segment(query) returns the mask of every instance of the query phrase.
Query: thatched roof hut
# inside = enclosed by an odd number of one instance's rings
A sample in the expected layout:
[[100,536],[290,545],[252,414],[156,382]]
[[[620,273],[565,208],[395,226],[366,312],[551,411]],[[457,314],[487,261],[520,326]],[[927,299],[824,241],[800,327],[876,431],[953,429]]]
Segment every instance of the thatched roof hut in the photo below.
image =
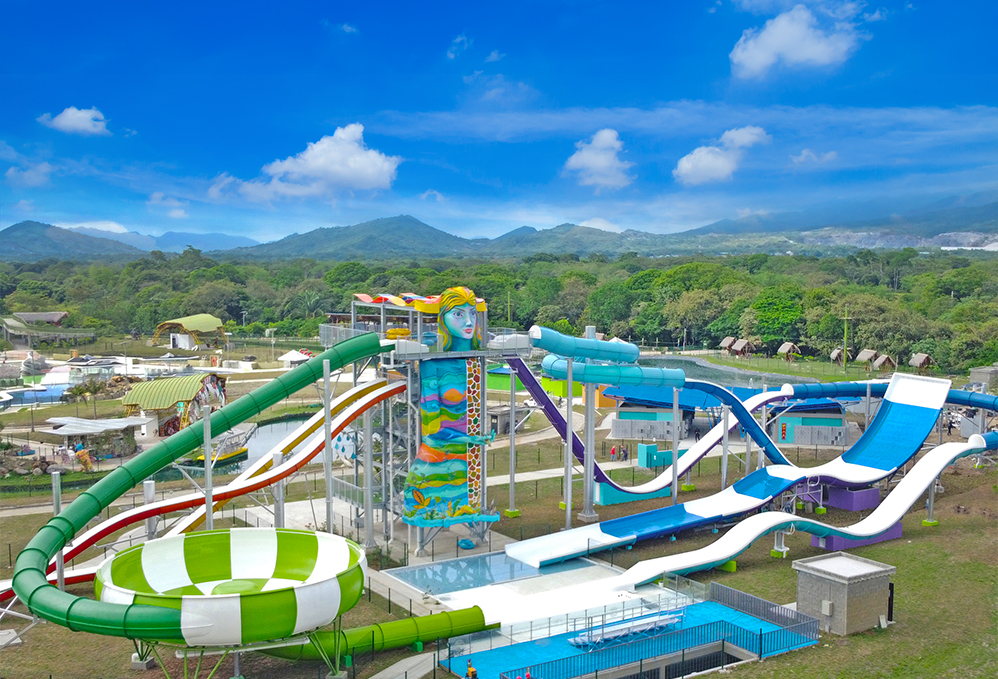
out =
[[930,355],[923,353],[917,353],[912,356],[908,362],[909,366],[913,367],[921,371],[927,370],[934,362]]
[[886,354],[879,356],[872,361],[872,369],[883,372],[896,370],[897,365],[895,360],[890,356]]
[[787,341],[782,344],[777,351],[777,354],[783,357],[787,362],[791,362],[795,360],[796,356],[800,355],[801,352],[799,347],[795,343]]
[[860,351],[856,358],[856,362],[867,363],[871,362],[879,356],[879,351],[872,349],[865,348]]
[[736,338],[731,336],[727,336],[719,343],[719,348],[729,350],[731,346],[736,340]]
[[729,352],[738,356],[745,356],[750,355],[754,348],[752,344],[746,339],[738,339],[733,343],[729,349]]
[[834,363],[842,364],[844,360],[847,361],[852,358],[852,354],[848,352],[844,352],[840,347],[833,350],[830,354],[830,360]]

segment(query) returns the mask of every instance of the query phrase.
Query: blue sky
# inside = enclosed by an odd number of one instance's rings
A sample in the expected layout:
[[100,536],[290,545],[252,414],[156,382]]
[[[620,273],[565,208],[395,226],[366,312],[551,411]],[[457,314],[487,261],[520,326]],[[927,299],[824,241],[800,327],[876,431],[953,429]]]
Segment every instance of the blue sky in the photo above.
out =
[[991,33],[998,22],[998,2],[784,2],[777,0],[662,2],[342,3],[71,3],[3,2],[0,128],[0,227],[29,218],[62,226],[87,225],[157,234],[167,231],[223,231],[269,241],[294,232],[407,213],[445,230],[469,236],[494,236],[522,225],[544,228],[571,221],[613,230],[680,231],[724,218],[889,197],[913,201],[998,188],[998,56]]

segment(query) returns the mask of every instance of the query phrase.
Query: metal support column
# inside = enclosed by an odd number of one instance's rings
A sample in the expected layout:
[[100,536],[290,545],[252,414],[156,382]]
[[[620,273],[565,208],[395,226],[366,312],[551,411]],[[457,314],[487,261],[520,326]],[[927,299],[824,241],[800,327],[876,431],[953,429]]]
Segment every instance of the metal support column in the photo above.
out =
[[867,381],[866,388],[865,417],[864,426],[864,433],[869,428],[871,413],[871,384]]
[[213,460],[211,440],[212,438],[210,416],[210,407],[206,407],[203,414],[203,432],[204,474],[205,478],[204,483],[205,507],[205,530],[213,530],[213,489],[212,484]]
[[673,386],[672,393],[672,466],[672,476],[671,483],[672,505],[678,504],[679,480],[679,452],[678,448],[679,442],[679,426],[680,422],[679,399],[679,389]]
[[[62,491],[61,476],[61,472],[55,472],[50,474],[53,497],[53,515],[58,516],[61,512],[61,497]],[[64,553],[62,548],[56,554],[57,587],[61,591],[65,591],[64,558]]]
[[[585,523],[593,523],[598,521],[598,516],[594,509],[595,481],[595,404],[596,384],[588,382],[584,384],[585,404],[584,445],[585,443],[584,462],[583,495],[583,506],[578,518]],[[586,339],[596,339],[596,326],[586,326],[585,335]],[[587,358],[587,362],[593,362]]]
[[323,465],[325,488],[326,532],[332,533],[334,528],[332,467],[333,457],[333,450],[331,434],[332,423],[331,410],[332,396],[330,376],[330,361],[326,358],[323,362],[324,396],[325,407],[324,418],[324,446]]
[[[143,495],[144,505],[152,504],[155,500],[155,479],[148,479],[143,482]],[[147,541],[155,539],[157,536],[158,518],[154,516],[145,519],[146,535]]]
[[[284,480],[278,480],[273,486],[274,508],[274,528],[285,528],[284,501]],[[273,453],[272,469],[277,469],[283,462],[283,451],[278,450]]]
[[566,523],[565,529],[569,531],[572,527],[572,482],[573,466],[572,459],[573,455],[572,446],[574,437],[573,422],[573,359],[570,355],[567,359],[567,374],[566,378],[567,393],[566,397],[567,401],[564,472],[564,500]]
[[517,374],[514,368],[510,365],[510,401],[509,426],[509,506],[505,513],[507,517],[512,518],[519,516],[520,512],[515,507],[515,486],[516,452],[515,440],[516,432],[516,390]]
[[[487,358],[483,356],[479,359],[480,363],[481,389],[482,400],[480,408],[481,426],[480,432],[487,437],[491,430],[491,424],[488,412],[488,394],[487,381],[488,367]],[[487,487],[488,459],[488,444],[482,444],[480,458],[482,467],[481,472],[481,507],[483,512],[488,510]],[[488,338],[487,333],[483,337]]]
[[728,433],[729,435],[729,422],[730,406],[725,403],[722,407],[722,425],[723,429],[722,436],[721,482],[722,491],[727,485],[727,475],[729,448]]
[[933,479],[930,488],[927,503],[927,518],[922,521],[923,526],[929,527],[938,525],[938,521],[934,519],[934,508],[936,488],[938,481],[938,477]]
[[[746,449],[745,466],[745,475],[748,476],[752,471],[752,438],[748,430],[744,428]],[[749,414],[750,418],[751,414]]]
[[374,539],[373,481],[373,419],[370,409],[363,411],[364,446],[364,549],[370,549],[376,546]]

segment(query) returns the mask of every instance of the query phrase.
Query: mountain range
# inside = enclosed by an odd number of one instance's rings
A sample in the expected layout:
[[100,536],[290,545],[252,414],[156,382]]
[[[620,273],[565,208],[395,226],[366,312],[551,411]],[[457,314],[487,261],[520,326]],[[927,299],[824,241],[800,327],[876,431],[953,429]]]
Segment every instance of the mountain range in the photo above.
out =
[[134,232],[118,233],[88,228],[66,229],[33,221],[20,222],[0,231],[0,261],[33,261],[49,258],[85,260],[116,258],[136,259],[153,249],[178,252],[190,244],[217,258],[275,260],[307,257],[320,260],[461,258],[468,257],[497,258],[521,257],[538,253],[587,255],[597,253],[615,256],[629,251],[648,256],[761,252],[781,253],[834,254],[866,247],[899,248],[967,247],[998,251],[998,190],[942,199],[907,209],[883,199],[860,204],[819,206],[806,211],[750,215],[737,220],[722,220],[693,230],[671,234],[657,234],[630,229],[618,233],[568,223],[543,230],[525,225],[494,238],[463,238],[431,226],[410,215],[383,218],[348,226],[319,228],[303,234],[295,233],[267,244],[234,235],[170,232],[156,238]]
[[104,238],[117,241],[145,251],[159,250],[165,252],[181,252],[188,246],[203,250],[221,250],[256,245],[260,242],[250,238],[220,233],[167,232],[159,236],[144,235],[134,231],[124,232],[114,232],[88,227],[75,227],[72,231],[99,238]]

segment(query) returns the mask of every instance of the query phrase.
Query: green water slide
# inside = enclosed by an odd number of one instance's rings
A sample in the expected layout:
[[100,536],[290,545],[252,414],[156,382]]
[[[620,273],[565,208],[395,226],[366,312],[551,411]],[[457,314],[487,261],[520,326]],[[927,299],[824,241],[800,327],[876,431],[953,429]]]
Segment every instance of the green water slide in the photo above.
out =
[[[49,562],[90,520],[96,517],[118,497],[173,461],[203,444],[203,427],[192,425],[121,465],[67,506],[65,510],[42,527],[17,558],[12,584],[14,592],[35,615],[73,630],[135,639],[185,643],[180,609],[135,603],[111,603],[68,594],[48,583],[45,573]],[[217,434],[229,429],[320,379],[323,373],[323,361],[328,359],[333,370],[385,351],[377,335],[370,333],[341,342],[313,359],[211,414],[211,431]]]

